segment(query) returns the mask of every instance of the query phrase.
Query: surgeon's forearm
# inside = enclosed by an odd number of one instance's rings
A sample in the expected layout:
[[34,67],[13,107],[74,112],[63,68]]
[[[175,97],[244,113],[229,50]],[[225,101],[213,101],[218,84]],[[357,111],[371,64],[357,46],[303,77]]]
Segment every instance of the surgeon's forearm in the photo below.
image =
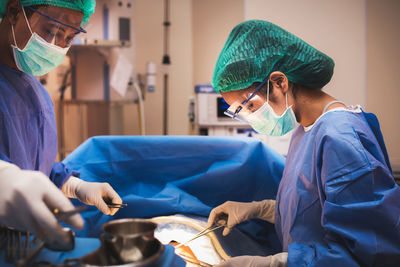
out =
[[257,218],[267,221],[271,223],[275,223],[275,207],[276,201],[274,200],[268,199],[262,201],[256,202],[258,212],[256,215]]

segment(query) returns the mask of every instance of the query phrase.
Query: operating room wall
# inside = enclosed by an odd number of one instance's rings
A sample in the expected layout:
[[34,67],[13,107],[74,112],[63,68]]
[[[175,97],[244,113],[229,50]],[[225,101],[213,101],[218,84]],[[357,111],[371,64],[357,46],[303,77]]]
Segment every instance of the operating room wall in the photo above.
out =
[[[163,90],[163,76],[166,70],[169,74],[168,91],[168,134],[187,134],[189,125],[187,113],[192,86],[193,62],[192,57],[192,1],[182,0],[170,0],[170,20],[171,24],[169,36],[169,53],[172,64],[167,68],[161,65],[163,54],[163,33],[164,11],[164,0],[135,0],[135,17],[134,21],[135,25],[136,43],[136,64],[137,72],[141,74],[146,74],[146,63],[150,61],[157,63],[157,69],[156,90],[153,92],[146,92],[145,97],[145,106],[146,134],[151,135],[163,134],[163,101],[164,97]],[[137,107],[130,107],[128,112],[129,116],[125,121],[125,134],[138,134],[137,113]]]
[[193,45],[192,18],[192,1],[184,0],[171,0],[171,22],[174,25],[171,28],[170,51],[172,63],[170,69],[171,74],[169,88],[170,92],[168,99],[169,110],[168,111],[168,135],[184,135],[189,133],[189,120],[188,116],[189,100],[192,93],[193,83],[193,64],[194,66],[192,50]]
[[[146,64],[150,61],[157,63],[161,63],[162,53],[162,38],[163,6],[161,0],[136,0],[134,3],[134,10],[135,14],[134,19],[134,25],[136,37],[136,68],[138,74],[146,74]],[[162,130],[162,98],[163,96],[160,84],[161,78],[160,72],[158,72],[157,77],[156,89],[154,92],[145,94],[145,128],[147,134],[160,134]],[[130,115],[125,119],[124,125],[126,134],[139,134],[137,110],[137,106],[133,106],[126,109],[126,113]]]
[[[194,95],[194,84],[211,82],[212,73],[216,59],[231,29],[237,24],[243,21],[243,0],[170,0],[170,18],[171,24],[169,48],[172,63],[169,69],[169,79],[168,88],[169,92],[168,103],[168,135],[182,135],[190,133],[189,128],[188,110],[190,97]],[[164,0],[135,0],[135,9],[136,63],[137,72],[144,74],[147,61],[160,63],[163,53],[163,33],[162,29]],[[163,98],[163,78],[162,69],[158,68],[156,92],[146,94],[145,106],[146,122],[146,134],[162,134]],[[137,119],[137,108],[133,106],[125,113],[130,115],[125,121],[125,134],[138,134]]]
[[381,127],[392,164],[400,169],[400,104],[399,71],[400,53],[399,49],[400,37],[400,21],[399,17],[400,11],[400,1],[396,0],[366,0],[367,28],[367,93],[366,97],[368,110],[376,114],[380,121]]
[[193,68],[194,74],[193,73],[194,84],[208,83],[211,82],[212,75],[215,63],[222,48],[232,28],[243,21],[244,9],[243,0],[193,0],[193,54],[194,64]]

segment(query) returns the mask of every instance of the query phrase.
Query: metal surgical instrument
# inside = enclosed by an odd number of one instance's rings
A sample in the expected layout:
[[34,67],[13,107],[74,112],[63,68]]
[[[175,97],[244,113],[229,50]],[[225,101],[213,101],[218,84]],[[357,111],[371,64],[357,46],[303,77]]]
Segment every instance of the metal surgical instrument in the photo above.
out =
[[198,238],[216,230],[222,227],[225,227],[227,224],[228,215],[224,213],[220,213],[222,214],[217,215],[216,222],[216,226],[215,227],[211,226],[207,228],[206,228],[200,232],[192,238],[187,241],[176,246],[175,249],[181,246],[185,245],[190,242]]

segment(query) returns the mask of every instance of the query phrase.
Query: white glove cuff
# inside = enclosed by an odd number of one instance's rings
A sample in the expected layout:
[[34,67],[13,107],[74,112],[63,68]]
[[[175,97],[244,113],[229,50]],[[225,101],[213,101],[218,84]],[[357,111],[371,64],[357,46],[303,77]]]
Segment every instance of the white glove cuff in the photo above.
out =
[[61,190],[66,197],[71,198],[78,198],[76,194],[78,186],[82,183],[85,182],[77,177],[71,176],[63,185]]

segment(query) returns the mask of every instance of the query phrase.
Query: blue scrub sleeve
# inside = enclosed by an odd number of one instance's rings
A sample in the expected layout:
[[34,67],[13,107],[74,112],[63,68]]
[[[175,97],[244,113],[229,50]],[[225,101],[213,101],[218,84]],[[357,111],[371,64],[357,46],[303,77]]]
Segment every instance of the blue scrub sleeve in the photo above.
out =
[[381,133],[379,122],[375,114],[363,112],[364,117],[370,127],[376,138],[382,153],[383,153],[384,159],[385,157],[386,164],[391,172],[392,172],[392,170],[389,158],[383,137],[382,132]]
[[59,188],[61,188],[66,181],[71,176],[80,177],[80,173],[72,170],[67,167],[64,163],[60,162],[55,162],[51,171],[50,176],[51,181]]
[[5,154],[1,153],[0,154],[0,160],[10,163],[14,164]]
[[400,261],[400,210],[399,205],[393,205],[400,200],[400,193],[387,166],[373,158],[362,145],[357,136],[350,132],[349,135],[336,138],[327,137],[318,154],[322,155],[322,159],[317,159],[321,172],[319,183],[320,196],[322,212],[321,224],[325,230],[324,242],[293,242],[288,247],[288,266],[395,266],[392,264]]

